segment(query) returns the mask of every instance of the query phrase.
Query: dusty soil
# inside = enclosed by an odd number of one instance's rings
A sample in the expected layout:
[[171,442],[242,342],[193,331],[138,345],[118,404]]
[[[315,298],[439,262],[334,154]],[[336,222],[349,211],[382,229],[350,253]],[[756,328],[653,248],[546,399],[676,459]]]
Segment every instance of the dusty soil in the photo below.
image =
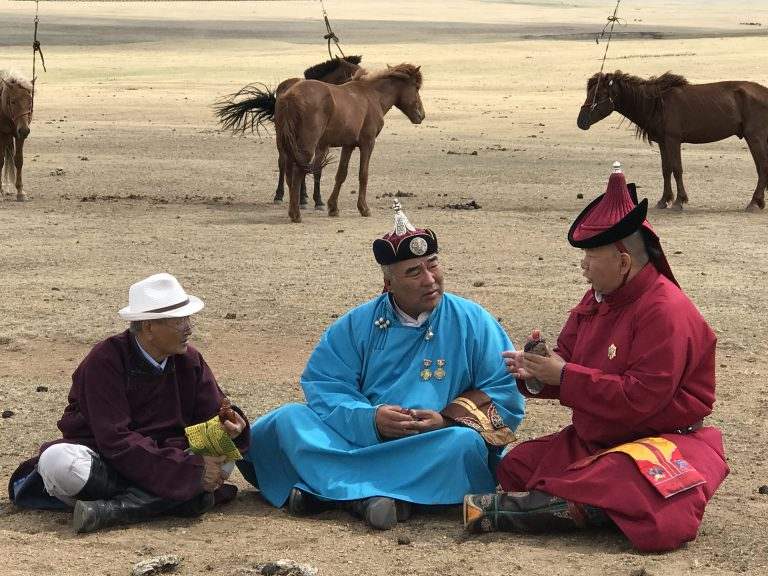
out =
[[[210,106],[216,98],[255,80],[274,83],[326,58],[317,2],[169,3],[41,3],[41,36],[49,72],[41,74],[24,172],[30,203],[15,203],[8,187],[0,209],[0,409],[16,413],[0,422],[0,477],[4,483],[18,462],[57,434],[55,423],[65,405],[69,376],[92,344],[123,327],[116,314],[132,281],[165,269],[207,303],[197,322],[195,339],[226,390],[253,417],[301,396],[297,380],[314,342],[336,315],[378,293],[381,280],[368,246],[391,225],[389,193],[408,192],[403,202],[414,224],[432,226],[440,237],[449,290],[476,299],[499,317],[516,343],[534,326],[551,339],[585,288],[578,269],[579,253],[567,246],[566,229],[584,204],[603,190],[613,160],[618,159],[652,205],[662,192],[658,151],[636,140],[630,125],[613,116],[584,133],[574,125],[587,78],[599,69],[604,47],[590,39],[607,17],[606,2],[392,2],[384,14],[381,2],[326,3],[347,53],[361,53],[368,68],[405,61],[423,66],[426,122],[414,127],[396,109],[390,113],[372,160],[369,195],[372,217],[363,219],[355,211],[355,169],[342,190],[339,219],[308,210],[301,225],[289,224],[286,207],[270,203],[277,173],[274,140],[219,134]],[[765,382],[768,331],[764,320],[768,214],[744,214],[757,177],[745,143],[735,139],[708,145],[686,146],[683,152],[690,203],[682,214],[654,210],[650,215],[681,283],[719,334],[718,403],[709,423],[722,427],[732,472],[708,508],[697,541],[667,555],[637,555],[618,534],[465,536],[456,507],[423,514],[389,532],[374,533],[341,512],[299,521],[269,506],[237,475],[242,490],[235,504],[194,521],[172,519],[80,537],[71,534],[69,515],[18,511],[0,496],[0,554],[3,574],[128,574],[132,563],[156,554],[182,554],[181,574],[242,574],[257,562],[285,558],[312,563],[323,575],[416,574],[765,574],[768,569],[768,497],[757,492],[768,480]],[[715,0],[689,10],[686,2],[643,2],[621,8],[628,25],[611,47],[606,67],[645,76],[672,70],[696,82],[743,78],[768,84],[764,62],[768,8]],[[29,49],[34,3],[0,3],[0,66],[30,71]],[[553,402],[531,402],[518,435],[524,440],[551,431],[568,422],[568,411]],[[482,208],[456,211],[442,206],[473,202]]]

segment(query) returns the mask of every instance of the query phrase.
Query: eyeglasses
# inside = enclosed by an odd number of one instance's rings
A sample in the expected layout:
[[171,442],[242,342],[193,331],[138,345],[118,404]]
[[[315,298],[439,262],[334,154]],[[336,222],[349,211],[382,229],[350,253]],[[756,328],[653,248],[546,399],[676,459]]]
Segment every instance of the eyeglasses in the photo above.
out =
[[164,323],[179,332],[183,332],[190,328],[190,331],[193,327],[193,324],[191,316],[185,316],[187,317],[164,319]]

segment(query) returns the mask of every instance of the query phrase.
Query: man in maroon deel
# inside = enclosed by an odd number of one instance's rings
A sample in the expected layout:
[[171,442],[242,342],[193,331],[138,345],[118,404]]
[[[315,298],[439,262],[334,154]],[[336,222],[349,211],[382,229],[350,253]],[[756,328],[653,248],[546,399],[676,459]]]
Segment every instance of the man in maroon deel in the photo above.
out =
[[695,538],[706,505],[728,472],[719,429],[703,425],[703,418],[710,414],[715,400],[715,335],[699,312],[678,286],[659,243],[659,239],[645,218],[648,200],[640,202],[629,192],[620,165],[616,162],[605,193],[587,206],[572,225],[567,238],[573,246],[583,249],[582,272],[592,286],[569,316],[553,351],[503,352],[509,370],[517,379],[521,392],[531,398],[557,399],[573,411],[572,424],[559,432],[517,445],[506,454],[496,471],[503,493],[467,495],[464,504],[464,525],[471,531],[550,531],[589,526],[616,525],[639,551],[670,551]]
[[[99,342],[74,371],[66,409],[58,424],[63,438],[43,445],[38,455],[21,464],[9,480],[9,497],[19,507],[42,509],[73,509],[73,527],[76,532],[92,532],[112,525],[134,523],[165,514],[195,516],[235,497],[236,486],[223,484],[234,466],[230,461],[249,448],[250,429],[241,412],[223,402],[224,396],[202,355],[188,343],[192,332],[191,315],[203,309],[203,301],[186,293],[174,276],[160,272],[130,286],[129,305],[117,313],[130,324],[128,330]],[[192,431],[212,420],[211,427],[220,426],[219,438],[228,437],[233,447],[226,457],[210,450],[199,450]]]

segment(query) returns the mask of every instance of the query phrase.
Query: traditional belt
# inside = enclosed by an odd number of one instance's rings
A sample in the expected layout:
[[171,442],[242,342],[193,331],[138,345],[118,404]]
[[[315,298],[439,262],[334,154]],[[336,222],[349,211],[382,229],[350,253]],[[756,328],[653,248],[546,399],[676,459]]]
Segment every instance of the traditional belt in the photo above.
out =
[[683,435],[692,433],[702,428],[703,426],[703,421],[701,420],[687,427],[674,430],[674,433],[681,434]]

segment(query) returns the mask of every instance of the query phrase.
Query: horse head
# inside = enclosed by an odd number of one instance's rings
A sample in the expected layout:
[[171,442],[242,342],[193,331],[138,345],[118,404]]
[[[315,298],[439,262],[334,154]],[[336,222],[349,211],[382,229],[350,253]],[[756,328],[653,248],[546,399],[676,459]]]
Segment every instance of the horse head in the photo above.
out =
[[329,60],[306,69],[304,73],[305,79],[313,79],[322,81],[331,84],[342,84],[350,80],[360,69],[359,63],[361,62],[362,56],[353,55],[342,58],[336,57]]
[[596,123],[608,116],[615,110],[615,102],[619,95],[619,87],[617,81],[616,74],[608,73],[597,73],[588,80],[587,87],[587,96],[585,101],[580,110],[577,120],[578,127],[583,130],[588,130],[592,124]]
[[21,139],[25,139],[30,133],[30,125],[32,113],[32,88],[30,83],[22,79],[12,75],[0,76],[0,113],[9,119],[15,130],[14,137]]
[[403,112],[413,124],[419,124],[425,119],[425,111],[421,100],[419,91],[422,85],[422,75],[420,71],[420,66],[416,66],[409,64],[402,64],[392,67],[388,66],[387,76],[401,80],[401,86],[394,104],[397,108]]

